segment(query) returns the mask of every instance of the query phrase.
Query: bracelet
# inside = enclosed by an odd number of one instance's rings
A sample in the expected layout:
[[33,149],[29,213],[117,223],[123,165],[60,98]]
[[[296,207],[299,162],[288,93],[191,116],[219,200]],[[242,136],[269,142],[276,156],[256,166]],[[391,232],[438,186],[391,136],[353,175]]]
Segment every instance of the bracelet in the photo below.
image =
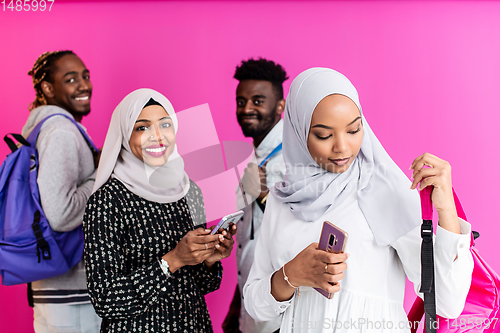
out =
[[163,258],[159,260],[160,267],[163,272],[166,276],[168,278],[170,278],[172,274],[169,268],[168,262],[166,261]]
[[268,192],[264,198],[259,202],[262,204],[264,204],[266,201],[269,195],[269,190]]
[[291,287],[297,290],[298,294],[299,297],[300,293],[299,295],[299,290],[298,288],[300,287],[295,286],[290,282],[288,277],[285,272],[285,267],[286,263],[282,268],[284,279],[288,284]]

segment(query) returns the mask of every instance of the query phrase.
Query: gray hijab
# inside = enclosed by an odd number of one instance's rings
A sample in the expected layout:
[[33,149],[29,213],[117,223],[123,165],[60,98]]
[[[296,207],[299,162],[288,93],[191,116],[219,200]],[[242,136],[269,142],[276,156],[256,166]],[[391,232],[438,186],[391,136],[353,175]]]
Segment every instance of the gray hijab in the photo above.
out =
[[136,121],[145,105],[152,99],[157,102],[165,109],[172,120],[175,132],[179,129],[175,112],[169,100],[157,91],[151,89],[143,88],[134,91],[126,96],[114,110],[103,148],[95,182],[93,192],[97,191],[110,177],[119,179],[130,191],[147,200],[162,203],[169,203],[177,201],[186,195],[190,187],[189,177],[184,170],[184,163],[182,157],[178,154],[176,146],[165,164],[160,167],[151,167],[136,157],[131,151],[129,141]]
[[[387,245],[420,224],[420,208],[418,192],[410,189],[410,181],[385,151],[363,116],[356,89],[346,77],[340,73],[328,68],[311,68],[298,75],[291,84],[285,107],[283,138],[283,152],[286,165],[286,174],[283,182],[277,183],[271,192],[281,203],[286,203],[296,218],[310,222],[317,219],[343,202],[352,191],[357,191],[359,205],[378,244]],[[333,94],[341,94],[351,99],[361,112],[364,134],[360,152],[347,171],[341,173],[329,172],[320,167],[311,156],[308,150],[307,141],[312,115],[315,108],[322,99]]]

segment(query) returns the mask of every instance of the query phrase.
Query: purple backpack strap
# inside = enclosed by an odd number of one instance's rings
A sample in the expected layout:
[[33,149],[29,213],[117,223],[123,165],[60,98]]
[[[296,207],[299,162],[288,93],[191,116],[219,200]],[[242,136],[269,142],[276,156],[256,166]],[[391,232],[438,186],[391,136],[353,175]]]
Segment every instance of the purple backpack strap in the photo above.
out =
[[75,124],[75,125],[79,130],[85,139],[90,149],[94,152],[92,153],[96,153],[99,151],[84,129],[78,125],[78,123],[71,117],[67,115],[61,113],[57,113],[48,116],[39,122],[32,130],[30,134],[27,138],[28,143],[33,147],[35,147],[36,141],[40,130],[44,122],[48,120],[50,118],[54,116],[63,116],[68,119]]

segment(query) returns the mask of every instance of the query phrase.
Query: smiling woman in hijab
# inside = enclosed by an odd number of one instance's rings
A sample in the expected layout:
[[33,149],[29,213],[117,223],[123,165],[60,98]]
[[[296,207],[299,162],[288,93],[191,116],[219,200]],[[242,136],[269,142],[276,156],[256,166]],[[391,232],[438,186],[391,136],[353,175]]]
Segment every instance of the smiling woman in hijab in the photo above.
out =
[[[281,332],[409,332],[407,318],[403,308],[405,277],[409,278],[418,293],[420,285],[420,205],[417,190],[433,185],[432,201],[439,214],[439,224],[435,238],[436,288],[437,314],[453,319],[461,313],[470,286],[473,263],[468,246],[470,239],[470,225],[457,217],[453,199],[450,167],[447,162],[427,153],[415,159],[411,166],[414,180],[412,184],[386,152],[364,118],[356,89],[346,77],[336,71],[325,68],[312,68],[303,72],[292,82],[285,109],[283,147],[287,172],[284,181],[276,185],[268,199],[260,236],[256,246],[254,262],[244,289],[245,307],[254,318],[263,321],[282,316]],[[345,253],[336,254],[317,249],[324,220],[329,221],[349,234]],[[330,300],[312,288],[320,288],[335,295]]]
[[189,179],[184,170],[184,162],[177,152],[175,137],[178,127],[177,119],[171,103],[161,94],[151,89],[139,89],[126,96],[114,111],[103,149],[93,193],[88,202],[84,218],[85,246],[85,260],[89,295],[98,315],[103,318],[100,332],[213,332],[204,295],[219,288],[222,274],[221,259],[229,256],[234,243],[233,238],[236,228],[212,236],[207,228],[202,194],[197,185]]

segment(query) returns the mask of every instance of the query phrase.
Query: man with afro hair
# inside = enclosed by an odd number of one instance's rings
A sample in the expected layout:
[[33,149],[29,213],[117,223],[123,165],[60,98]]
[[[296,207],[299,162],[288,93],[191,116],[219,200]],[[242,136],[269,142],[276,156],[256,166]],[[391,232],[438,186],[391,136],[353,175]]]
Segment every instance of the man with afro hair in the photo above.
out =
[[238,282],[230,309],[223,324],[224,333],[236,332],[251,333],[270,333],[279,331],[280,322],[279,318],[268,322],[257,322],[246,312],[241,296],[243,287],[246,281],[254,259],[254,251],[260,228],[269,190],[277,182],[282,181],[285,173],[285,166],[281,149],[283,126],[281,116],[285,107],[285,102],[283,94],[283,82],[289,78],[282,66],[272,61],[260,58],[243,61],[236,69],[234,76],[239,82],[236,91],[236,117],[244,135],[253,138],[255,156],[245,169],[241,182],[243,189],[237,188],[237,207],[245,212],[239,224],[236,239],[238,244],[236,254],[238,273]]

